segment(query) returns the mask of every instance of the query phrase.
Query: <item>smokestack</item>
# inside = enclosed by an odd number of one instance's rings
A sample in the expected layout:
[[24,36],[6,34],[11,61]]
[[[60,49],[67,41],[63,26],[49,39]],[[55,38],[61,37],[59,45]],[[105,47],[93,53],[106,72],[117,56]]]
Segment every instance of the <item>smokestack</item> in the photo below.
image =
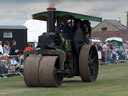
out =
[[47,8],[47,11],[56,11],[56,8]]
[[47,32],[55,32],[55,14],[56,8],[47,8],[48,13],[47,22]]

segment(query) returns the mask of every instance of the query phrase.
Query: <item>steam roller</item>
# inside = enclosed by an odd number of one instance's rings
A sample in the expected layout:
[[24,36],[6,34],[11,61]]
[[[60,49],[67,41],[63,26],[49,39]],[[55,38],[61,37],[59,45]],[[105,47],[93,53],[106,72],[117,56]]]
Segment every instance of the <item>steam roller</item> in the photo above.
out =
[[[29,87],[57,87],[62,85],[63,79],[64,78],[71,78],[75,76],[80,76],[83,82],[91,82],[96,81],[98,74],[98,65],[99,67],[98,56],[97,51],[95,46],[91,44],[89,40],[89,39],[86,38],[86,33],[89,34],[89,38],[91,35],[91,28],[89,20],[101,22],[99,21],[102,21],[102,18],[84,15],[82,14],[67,12],[62,11],[58,11],[57,12],[55,8],[48,8],[48,11],[35,14],[33,14],[33,19],[46,21],[47,23],[47,32],[44,32],[38,39],[38,44],[37,49],[33,51],[29,51],[24,53],[25,58],[24,69],[24,78],[25,84]],[[66,21],[68,26],[70,26],[71,30],[69,31],[73,34],[63,34],[62,29],[61,31],[62,21]],[[79,19],[83,25],[85,29],[84,31],[82,28],[78,30],[74,27],[73,27],[78,20]],[[89,42],[85,42],[88,40]],[[60,29],[59,31],[57,30]]]

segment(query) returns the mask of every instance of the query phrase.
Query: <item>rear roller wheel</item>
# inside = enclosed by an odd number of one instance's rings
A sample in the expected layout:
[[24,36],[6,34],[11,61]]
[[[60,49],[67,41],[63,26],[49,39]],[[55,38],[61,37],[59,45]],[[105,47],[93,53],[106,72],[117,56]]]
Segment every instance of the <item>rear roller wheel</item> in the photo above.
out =
[[96,81],[98,74],[98,66],[99,68],[98,60],[98,56],[97,51],[95,47],[96,46],[87,45],[83,45],[83,46],[80,51],[79,60],[79,67],[81,78],[83,82],[89,82]]
[[32,55],[28,56],[25,60],[24,67],[24,80],[27,86],[30,87],[39,87],[40,86],[38,74],[39,68],[39,61],[40,63],[41,56],[37,56]]
[[63,78],[63,74],[62,73],[58,73],[57,70],[58,68],[59,70],[59,61],[58,56],[43,56],[43,58],[41,60],[40,64],[39,73],[40,83],[42,87],[56,87],[61,85],[62,83]]

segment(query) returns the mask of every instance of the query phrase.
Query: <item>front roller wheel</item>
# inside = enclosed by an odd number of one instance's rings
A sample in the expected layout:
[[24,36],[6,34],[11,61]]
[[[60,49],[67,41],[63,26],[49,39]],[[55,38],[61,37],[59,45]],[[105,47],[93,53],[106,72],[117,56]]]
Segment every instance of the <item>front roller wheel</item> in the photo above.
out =
[[56,69],[59,69],[59,61],[58,56],[43,56],[43,57],[40,62],[39,74],[40,82],[41,86],[44,87],[56,87],[61,85],[62,83],[63,78],[63,74],[56,71],[59,71]]
[[81,78],[83,82],[89,82],[96,81],[98,74],[98,70],[99,66],[98,57],[97,51],[95,47],[96,46],[88,45],[83,45],[83,46],[80,51],[79,60],[79,67]]
[[32,55],[28,56],[25,60],[24,67],[24,80],[27,86],[30,87],[39,87],[40,86],[38,74],[39,69],[39,65],[41,57],[42,56],[37,56]]

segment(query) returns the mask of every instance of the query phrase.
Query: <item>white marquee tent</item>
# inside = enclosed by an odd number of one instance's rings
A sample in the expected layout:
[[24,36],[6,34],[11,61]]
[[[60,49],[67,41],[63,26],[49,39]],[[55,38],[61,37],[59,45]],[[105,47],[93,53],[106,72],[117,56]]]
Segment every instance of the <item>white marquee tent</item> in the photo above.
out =
[[27,27],[27,38],[28,42],[38,42],[38,36],[39,36],[43,33],[47,31],[47,25],[45,21],[36,20],[30,19],[31,20],[27,20],[24,25],[25,26]]

